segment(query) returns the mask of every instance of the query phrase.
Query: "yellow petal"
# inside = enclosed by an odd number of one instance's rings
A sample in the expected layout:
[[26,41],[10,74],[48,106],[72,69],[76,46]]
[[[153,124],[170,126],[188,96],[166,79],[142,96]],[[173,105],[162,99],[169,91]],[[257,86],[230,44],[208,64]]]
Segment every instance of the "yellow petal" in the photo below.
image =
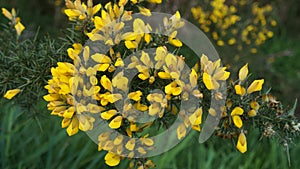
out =
[[253,81],[249,87],[248,86],[247,92],[248,94],[258,91],[262,90],[262,87],[264,83],[264,79],[260,79],[262,80],[257,80]]
[[148,108],[148,106],[140,103],[139,101],[138,103],[134,104],[134,107],[138,110],[142,111],[146,111]]
[[[9,90],[5,93],[4,98],[9,99],[11,99],[17,95],[21,90],[19,89],[11,89],[13,90]],[[48,101],[53,101],[51,99],[49,100],[45,100]]]
[[128,0],[120,0],[118,4],[120,6],[125,6],[127,4]]
[[192,129],[197,131],[201,131],[200,125],[194,125],[193,124]]
[[67,132],[69,136],[71,136],[77,133],[79,128],[79,122],[77,118],[78,117],[73,117],[71,122],[67,129]]
[[158,74],[159,78],[164,79],[170,79],[171,77],[169,73],[163,72],[159,72]]
[[14,19],[13,18],[12,14],[6,9],[4,8],[2,8],[2,14],[7,18],[10,20]]
[[241,81],[245,80],[248,74],[248,64],[244,65],[239,71],[239,81]]
[[257,115],[257,114],[256,110],[252,109],[248,112],[248,116],[251,117],[253,117]]
[[101,113],[100,117],[101,115],[101,119],[102,118],[106,120],[110,120],[113,116],[117,114],[117,111],[113,109],[111,110],[109,110]]
[[232,116],[233,121],[236,127],[241,128],[243,124],[242,120],[241,120],[240,116],[236,115],[234,116]]
[[177,88],[172,88],[172,95],[176,96],[181,94],[182,90],[180,87],[175,87]]
[[198,108],[189,118],[190,123],[193,125],[197,125],[201,124],[202,120],[202,108]]
[[140,147],[138,147],[137,150],[140,154],[144,154],[143,155],[147,153],[144,148]]
[[243,87],[239,85],[235,85],[235,90],[236,94],[240,95],[241,96],[245,95],[246,93],[246,89]]
[[138,43],[134,41],[125,41],[125,46],[129,49],[134,49],[138,47]]
[[255,110],[258,110],[260,106],[258,103],[259,102],[253,101],[250,103],[250,107]]
[[99,5],[95,5],[93,8],[93,15],[95,15],[101,8],[101,4],[97,4]]
[[115,66],[118,67],[123,67],[124,65],[124,63],[122,59],[120,58],[118,58],[115,63]]
[[98,84],[98,78],[97,80],[96,76],[90,76],[90,83],[95,86],[96,85]]
[[151,16],[151,12],[148,8],[140,7],[139,5],[138,9],[139,8],[140,13],[146,16]]
[[231,116],[238,115],[242,115],[244,111],[241,107],[236,107],[232,110],[231,115]]
[[149,44],[151,40],[151,35],[149,34],[145,34],[144,39],[147,44]]
[[149,78],[150,77],[149,73],[145,74],[141,73],[137,76],[142,80],[145,80]]
[[18,36],[20,36],[22,32],[25,28],[23,24],[20,22],[18,22],[14,27],[16,31]]
[[72,107],[68,108],[68,109],[64,111],[63,116],[65,118],[71,119],[73,116],[75,112],[75,108],[73,107]]
[[122,142],[124,137],[122,135],[118,135],[114,140],[113,144],[116,145],[120,145]]
[[79,125],[79,129],[82,131],[86,131],[92,129],[93,125],[92,124],[89,120],[94,119],[88,116],[82,115],[80,115],[79,117],[78,115]]
[[62,128],[64,128],[70,125],[71,121],[71,119],[67,118],[65,118],[63,119],[61,124]]
[[113,129],[117,129],[121,126],[122,122],[122,116],[118,116],[112,120],[109,124],[109,127]]
[[103,54],[95,53],[97,54],[95,54],[91,56],[93,60],[99,63],[105,64],[106,62],[106,64],[111,63],[111,61],[110,57],[107,56]]
[[106,75],[103,75],[101,78],[101,85],[106,89],[110,91],[112,91],[112,84],[109,78],[108,79]]
[[228,79],[230,75],[230,72],[225,71],[226,67],[222,67],[224,68],[219,68],[217,72],[216,73],[215,72],[213,76],[216,80],[220,80],[224,81]]
[[213,84],[211,75],[210,75],[205,72],[203,74],[203,81],[207,89],[210,90],[215,89]]
[[170,44],[176,47],[181,47],[183,45],[181,41],[178,39],[174,38],[174,39],[169,37],[168,41],[169,41]]
[[132,92],[128,94],[128,98],[129,98],[135,101],[139,101],[141,99],[142,93],[141,91],[135,91],[137,92]]
[[148,112],[150,116],[153,116],[160,112],[160,108],[157,103],[154,103],[150,105],[149,108],[149,112]]
[[120,156],[114,154],[110,152],[108,152],[105,157],[104,160],[105,158],[105,163],[110,166],[117,166],[120,162]]
[[144,144],[148,146],[152,146],[154,143],[155,142],[151,139],[149,138],[140,138],[140,140],[142,143],[143,144]]
[[125,147],[127,147],[125,148],[131,151],[134,149],[135,145],[135,139],[131,139],[126,143]]
[[245,153],[247,150],[247,142],[245,134],[243,132],[241,133],[240,134],[238,138],[238,142],[236,147],[241,153]]
[[81,11],[74,9],[67,9],[63,11],[65,12],[64,13],[69,17],[79,17],[77,16],[81,15]]
[[43,95],[44,100],[50,102],[51,101],[55,101],[59,99],[60,98],[59,94],[49,94],[44,96]]
[[134,132],[138,131],[139,129],[139,128],[136,123],[130,123],[130,130]]
[[197,85],[197,82],[198,76],[195,70],[193,69],[192,69],[189,80],[190,80],[191,85],[194,89]]

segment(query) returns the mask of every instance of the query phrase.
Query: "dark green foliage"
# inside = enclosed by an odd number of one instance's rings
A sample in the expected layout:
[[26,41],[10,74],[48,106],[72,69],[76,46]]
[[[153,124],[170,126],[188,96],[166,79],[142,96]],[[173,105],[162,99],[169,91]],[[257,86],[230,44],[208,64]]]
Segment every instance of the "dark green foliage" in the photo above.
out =
[[[47,37],[42,38],[38,40],[36,38],[32,39],[22,39],[22,35],[18,40],[16,36],[14,30],[10,29],[3,25],[5,27],[4,31],[0,33],[0,80],[0,95],[3,96],[7,90],[18,88],[23,91],[16,97],[23,106],[27,108],[31,111],[35,108],[36,103],[41,99],[43,94],[45,94],[44,85],[45,87],[47,81],[51,76],[51,67],[56,66],[57,61],[63,61],[69,59],[66,55],[66,45],[63,44],[61,40],[54,40]],[[37,37],[37,34],[34,36]]]

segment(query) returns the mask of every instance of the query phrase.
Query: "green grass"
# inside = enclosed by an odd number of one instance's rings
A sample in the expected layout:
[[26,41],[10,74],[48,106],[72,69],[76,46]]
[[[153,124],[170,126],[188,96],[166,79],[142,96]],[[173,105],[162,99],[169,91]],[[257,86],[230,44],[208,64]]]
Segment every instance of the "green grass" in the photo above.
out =
[[[13,102],[2,104],[0,111],[1,123],[0,142],[1,152],[0,167],[4,169],[15,168],[40,168],[49,169],[66,168],[70,169],[81,168],[99,168],[104,169],[109,167],[104,164],[104,158],[105,152],[97,152],[97,145],[88,138],[84,133],[80,133],[72,137],[67,136],[65,130],[60,128],[60,119],[49,115],[49,112],[44,111],[34,114],[24,112]],[[159,169],[194,169],[198,168],[205,169],[217,168],[224,169],[233,168],[250,169],[288,168],[295,169],[300,165],[300,161],[297,160],[300,152],[300,145],[298,140],[290,149],[291,159],[291,167],[289,167],[285,150],[275,140],[271,141],[266,140],[258,141],[259,136],[253,132],[248,136],[248,151],[244,154],[237,152],[232,141],[219,138],[213,136],[208,141],[203,144],[198,144],[198,132],[193,132],[187,137],[175,148],[161,155],[152,158]],[[127,168],[128,160],[121,161],[121,165],[114,168]],[[46,104],[40,104],[42,109]]]

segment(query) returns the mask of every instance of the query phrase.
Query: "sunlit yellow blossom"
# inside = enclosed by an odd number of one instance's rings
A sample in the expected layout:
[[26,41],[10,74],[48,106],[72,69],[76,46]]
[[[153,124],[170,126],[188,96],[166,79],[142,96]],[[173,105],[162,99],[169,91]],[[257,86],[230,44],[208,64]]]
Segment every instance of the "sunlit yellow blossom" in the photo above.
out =
[[109,123],[109,127],[113,129],[117,129],[120,128],[120,127],[122,123],[122,116],[118,116],[116,117]]
[[105,155],[104,159],[106,164],[110,166],[117,166],[120,162],[121,158],[120,160],[120,156],[114,154],[110,152],[109,152]]
[[201,70],[203,70],[204,71],[203,76],[203,81],[208,90],[218,89],[219,87],[219,85],[218,81],[224,81],[228,79],[231,73],[226,71],[226,67],[221,67],[220,64],[220,60],[214,61],[216,62],[209,61],[207,56],[203,55],[202,54],[201,61]]
[[240,85],[235,85],[235,90],[236,94],[240,95],[241,96],[245,95],[246,93],[246,89]]
[[248,64],[244,65],[239,71],[239,81],[241,81],[245,80],[248,75]]
[[67,130],[68,135],[71,136],[77,133],[79,129],[79,122],[77,117],[75,116],[74,116],[71,121],[71,122],[68,127]]
[[176,82],[175,81],[171,83],[166,86],[165,85],[165,90],[166,94],[171,94],[175,96],[176,96],[180,94],[181,94],[182,91],[181,87],[178,87]]
[[111,110],[110,110],[102,112],[100,116],[102,116],[100,117],[106,120],[110,120],[113,116],[117,114],[117,111],[113,109]]
[[242,132],[241,132],[238,138],[238,141],[236,147],[241,153],[245,153],[247,150],[247,142],[245,134]]
[[141,99],[142,93],[141,91],[135,91],[137,92],[132,92],[128,94],[128,98],[129,98],[135,101],[139,101]]
[[151,16],[151,11],[147,8],[139,6],[138,7],[138,8],[141,14],[145,15],[146,16]]
[[131,151],[134,149],[135,145],[135,139],[131,139],[126,143],[125,147],[127,147],[125,148]]
[[261,80],[254,80],[250,85],[247,90],[248,95],[249,94],[257,91],[261,91],[262,89],[262,87],[264,83],[264,79],[259,79]]
[[[7,10],[8,9],[2,8],[2,14],[7,18],[10,20],[14,19],[13,18],[13,17],[12,13]],[[11,9],[14,10],[14,9],[15,8]]]
[[10,13],[7,9],[3,8],[2,9],[2,14],[7,18],[13,22],[10,24],[13,24],[18,36],[20,36],[23,31],[25,28],[25,27],[21,22],[20,18],[16,16],[16,12],[14,8],[13,7],[11,12]]
[[182,42],[178,39],[176,39],[177,33],[177,31],[175,31],[171,33],[168,37],[168,39],[169,43],[176,47],[181,47],[182,46]]
[[147,96],[147,100],[152,103],[151,104],[149,107],[149,112],[148,112],[150,116],[153,116],[158,115],[161,119],[164,114],[164,110],[167,106],[168,105],[167,103],[167,99],[161,94],[156,93],[152,93]]
[[241,107],[235,107],[232,111],[231,113],[232,119],[236,127],[241,128],[243,124],[242,120],[240,116],[241,115],[243,115],[244,111]]
[[260,106],[258,102],[254,101],[253,100],[250,104],[250,107],[255,110],[258,110]]
[[251,109],[248,113],[249,118],[250,117],[253,117],[257,115],[257,111],[253,109]]
[[[191,124],[191,125],[195,126],[199,126],[201,124],[202,120],[202,108],[198,108],[193,114],[189,116],[189,120]],[[198,131],[200,131],[200,127],[196,129],[198,129]]]
[[93,8],[93,5],[92,0],[88,0],[87,5],[81,2],[81,0],[75,0],[74,3],[72,1],[68,0],[66,0],[66,5],[68,9],[65,9],[64,12],[69,18],[70,21],[75,21],[76,19],[83,20],[92,18],[100,9],[101,8],[101,4],[95,5]]
[[5,93],[4,98],[8,99],[12,99],[14,97],[19,93],[20,93],[21,90],[19,89],[11,89],[13,90],[9,90]]
[[147,44],[149,43],[151,39],[151,35],[148,33],[150,33],[152,29],[150,25],[149,24],[145,24],[144,21],[138,18],[134,20],[133,25],[133,32],[128,32],[122,35],[122,39],[126,40],[125,41],[125,45],[128,49],[132,49],[137,48],[143,37]]

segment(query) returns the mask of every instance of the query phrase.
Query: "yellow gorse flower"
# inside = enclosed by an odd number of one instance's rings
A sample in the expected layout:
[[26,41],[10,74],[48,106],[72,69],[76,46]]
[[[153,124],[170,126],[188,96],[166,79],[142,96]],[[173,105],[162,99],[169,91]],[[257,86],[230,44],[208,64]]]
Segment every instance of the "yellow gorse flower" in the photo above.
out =
[[104,158],[106,164],[110,166],[117,166],[120,162],[121,158],[120,160],[121,157],[110,152],[108,152]]
[[16,16],[16,12],[14,8],[13,7],[11,12],[10,13],[7,9],[3,8],[2,9],[2,14],[12,22],[11,24],[13,25],[16,31],[18,36],[20,36],[23,31],[24,31],[25,27],[21,22],[20,18]]
[[242,132],[239,134],[238,141],[236,147],[241,153],[245,153],[247,150],[247,142],[245,134]]
[[239,81],[241,82],[245,80],[248,74],[248,64],[244,65],[239,71]]
[[133,25],[133,32],[125,32],[127,33],[123,34],[122,39],[126,40],[125,41],[125,44],[128,49],[133,49],[138,48],[138,46],[142,39],[143,38],[147,44],[150,43],[151,39],[151,35],[149,34],[152,29],[150,25],[149,24],[145,24],[144,21],[138,18],[134,20]]
[[250,94],[257,91],[261,91],[264,83],[264,79],[256,80],[255,80],[251,83],[247,89],[247,90],[241,85],[241,81],[242,83],[246,78],[248,75],[248,64],[244,65],[239,71],[239,84],[234,86],[236,94],[242,96],[244,96],[246,94]]
[[243,124],[242,120],[240,116],[243,115],[244,111],[241,107],[236,107],[232,110],[231,115],[231,116],[235,126],[239,128],[241,128]]
[[[185,25],[178,11],[169,18],[164,18],[161,27],[164,35],[169,35],[160,41],[155,33],[151,34],[152,30],[151,25],[138,18],[133,20],[131,16],[132,11],[126,11],[130,5],[135,4],[134,12],[138,9],[146,15],[150,15],[152,11],[142,6],[142,0],[122,0],[114,3],[110,2],[103,6],[99,5],[93,6],[92,1],[88,0],[86,5],[79,0],[74,1],[66,0],[67,8],[65,12],[70,19],[83,27],[78,28],[93,42],[100,41],[109,47],[106,52],[98,52],[88,46],[84,46],[79,43],[75,43],[67,50],[68,56],[72,59],[73,63],[58,62],[56,67],[51,68],[52,78],[45,87],[49,93],[43,97],[48,102],[47,106],[52,115],[62,117],[61,127],[65,129],[70,137],[80,131],[86,131],[93,130],[97,117],[107,122],[110,131],[98,133],[98,151],[108,151],[104,158],[107,165],[112,166],[117,166],[125,154],[128,158],[143,157],[157,146],[154,139],[146,137],[150,135],[148,131],[158,123],[152,122],[140,122],[139,120],[159,118],[166,130],[174,118],[179,117],[181,121],[175,130],[177,139],[182,140],[187,134],[189,129],[201,131],[202,117],[211,116],[217,119],[219,111],[221,111],[222,128],[215,127],[218,132],[229,134],[230,139],[238,136],[237,149],[243,153],[247,151],[247,141],[243,130],[247,128],[249,117],[260,116],[259,108],[261,103],[259,98],[252,98],[250,94],[261,90],[264,80],[254,80],[246,89],[243,85],[247,84],[248,70],[248,63],[241,68],[238,75],[239,79],[234,87],[236,94],[241,95],[239,102],[231,98],[226,101],[226,106],[211,108],[206,107],[203,99],[209,92],[217,101],[224,97],[220,92],[216,92],[230,76],[230,72],[223,67],[220,60],[212,61],[205,55],[201,56],[200,61],[190,70],[186,64],[185,57],[169,52],[167,46],[171,45],[177,48],[184,44],[177,38],[178,29]],[[209,31],[210,25],[217,24],[223,31],[213,31],[212,36],[220,46],[231,45],[237,45],[239,38],[221,39],[227,35],[225,30],[241,20],[236,14],[238,9],[233,6],[227,6],[224,0],[213,0],[210,5],[215,10],[210,14],[204,13],[202,8],[193,9],[194,15],[198,15],[199,22],[203,23],[205,31]],[[139,168],[153,166],[153,162],[145,160],[141,166],[134,164]],[[144,47],[152,47],[153,41],[156,46],[155,52],[142,51]],[[180,102],[189,102],[189,107],[179,111]],[[133,29],[128,33],[123,32],[129,22]],[[247,26],[247,32],[244,36],[248,35],[255,27]],[[128,77],[128,70],[137,73],[132,77]],[[161,3],[161,0],[146,0],[151,3]],[[201,106],[194,106],[193,101],[201,104]],[[120,131],[123,135],[115,134]],[[90,99],[96,103],[89,103]],[[6,10],[5,15],[10,17]],[[85,23],[90,27],[84,27]],[[237,34],[235,30],[231,34]]]
[[101,8],[101,4],[99,4],[95,6],[93,6],[92,0],[88,0],[87,5],[81,2],[81,0],[75,0],[74,3],[70,0],[65,0],[66,5],[68,9],[65,9],[64,11],[67,16],[68,16],[70,21],[74,21],[78,19],[79,20],[91,19],[100,9]]
[[[215,42],[217,46],[224,47],[224,46],[228,47],[227,44],[238,51],[245,53],[246,48],[249,52],[254,54],[258,52],[256,47],[261,45],[266,42],[266,40],[273,37],[273,33],[270,28],[276,26],[277,22],[271,18],[272,7],[270,4],[262,5],[257,2],[253,2],[249,0],[241,1],[233,1],[229,3],[225,0],[213,0],[211,1],[206,1],[199,6],[191,8],[191,12],[194,18],[199,24],[200,28],[205,32],[209,32],[212,38]],[[240,28],[237,24],[242,24],[246,27]],[[243,10],[245,7],[251,9],[246,12]],[[236,39],[237,35],[241,37],[240,39]]]
[[9,90],[5,93],[4,98],[9,99],[9,100],[16,96],[17,94],[21,92],[21,90],[19,89],[11,89],[13,90]]
[[218,81],[225,81],[229,78],[230,74],[230,72],[226,71],[226,67],[221,67],[220,62],[220,60],[214,61],[216,62],[209,61],[207,56],[203,55],[202,54],[201,61],[201,69],[203,72],[203,81],[207,89],[211,90],[215,90],[219,88],[219,86],[220,86]]

